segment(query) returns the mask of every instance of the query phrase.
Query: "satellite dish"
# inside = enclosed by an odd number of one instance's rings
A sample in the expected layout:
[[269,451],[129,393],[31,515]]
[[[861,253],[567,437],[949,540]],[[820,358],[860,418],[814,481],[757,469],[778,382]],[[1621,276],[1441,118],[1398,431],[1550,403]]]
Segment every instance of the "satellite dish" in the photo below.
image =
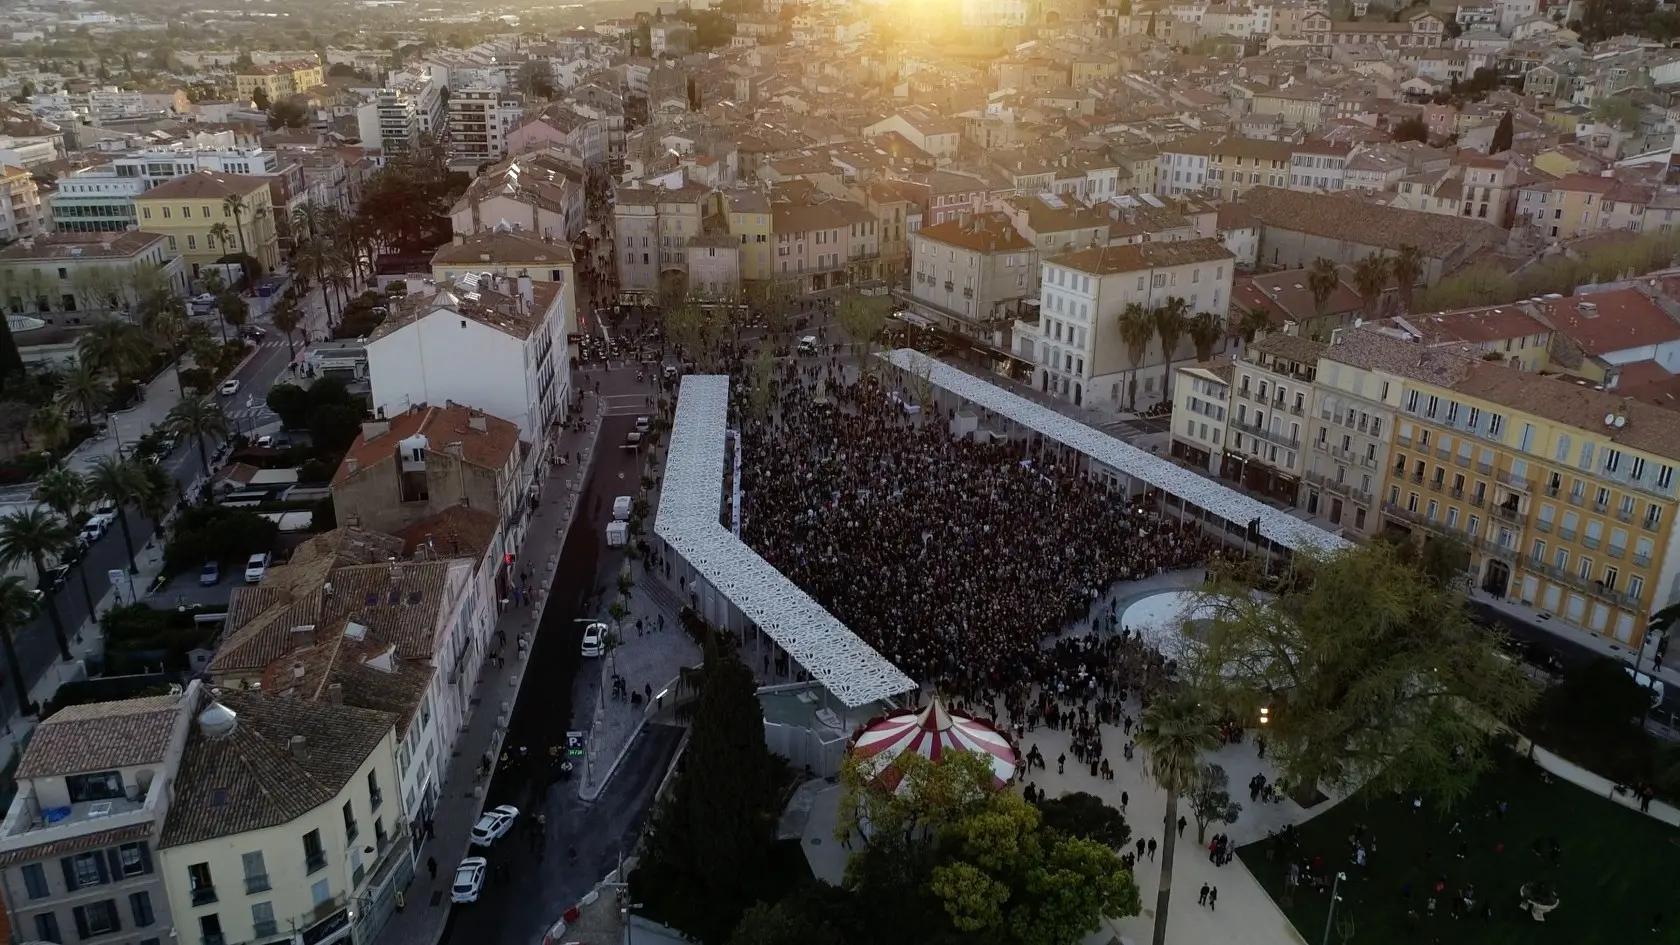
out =
[[1617,417],[1613,414],[1607,414],[1604,419],[1605,426],[1613,426]]
[[1626,425],[1627,419],[1624,415],[1615,417],[1614,425],[1617,429],[1621,429]]

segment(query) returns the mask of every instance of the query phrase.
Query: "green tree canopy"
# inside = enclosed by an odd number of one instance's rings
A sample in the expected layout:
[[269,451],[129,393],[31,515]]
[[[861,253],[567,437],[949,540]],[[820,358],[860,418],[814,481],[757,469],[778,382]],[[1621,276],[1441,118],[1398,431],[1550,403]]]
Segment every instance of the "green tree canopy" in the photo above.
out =
[[1123,850],[1131,839],[1132,832],[1122,813],[1095,795],[1085,792],[1072,792],[1059,797],[1042,800],[1037,803],[1043,827],[1068,835],[1097,842],[1117,850]]
[[1374,542],[1333,552],[1297,551],[1294,564],[1298,578],[1274,596],[1255,594],[1256,574],[1245,565],[1220,569],[1201,596],[1207,615],[1204,679],[1234,709],[1251,718],[1262,704],[1272,706],[1267,738],[1283,780],[1298,799],[1308,800],[1320,785],[1342,788],[1368,781],[1384,788],[1427,794],[1446,804],[1462,796],[1486,766],[1484,753],[1490,724],[1514,722],[1533,695],[1517,667],[1496,655],[1497,637],[1468,620],[1462,597],[1388,543]]

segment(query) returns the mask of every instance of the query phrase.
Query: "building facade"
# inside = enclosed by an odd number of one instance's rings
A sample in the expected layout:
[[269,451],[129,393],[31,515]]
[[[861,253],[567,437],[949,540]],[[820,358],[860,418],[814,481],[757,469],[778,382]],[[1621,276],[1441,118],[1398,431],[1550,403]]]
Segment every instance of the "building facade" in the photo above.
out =
[[196,280],[203,265],[215,263],[229,254],[247,253],[261,265],[264,272],[272,272],[279,262],[278,241],[270,184],[265,178],[199,171],[154,187],[135,200],[140,231],[162,235],[168,240],[167,252],[182,258],[190,277]]

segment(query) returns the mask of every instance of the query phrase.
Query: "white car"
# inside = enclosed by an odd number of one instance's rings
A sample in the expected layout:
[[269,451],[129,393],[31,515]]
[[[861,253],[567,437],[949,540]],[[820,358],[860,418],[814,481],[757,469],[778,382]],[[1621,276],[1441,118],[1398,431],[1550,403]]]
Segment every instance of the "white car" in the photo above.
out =
[[270,558],[269,553],[258,553],[250,555],[244,573],[244,578],[247,583],[254,584],[259,583],[264,577]]
[[593,622],[586,625],[583,635],[581,649],[581,655],[586,658],[600,657],[604,651],[604,640],[608,629],[606,624],[599,622]]
[[517,808],[510,805],[502,805],[483,813],[471,831],[470,840],[472,845],[488,847],[503,836],[509,831],[520,812]]
[[1624,667],[1624,669],[1637,684],[1646,689],[1649,694],[1651,708],[1655,708],[1661,705],[1666,695],[1666,688],[1663,682],[1644,673],[1635,671],[1632,667]]
[[102,509],[96,510],[84,525],[84,531],[96,531],[95,541],[100,537],[116,522],[117,514],[114,509],[106,510]]
[[813,355],[817,353],[817,340],[816,336],[805,336],[799,342],[797,346],[797,353],[801,355]]
[[221,384],[219,388],[219,393],[223,396],[231,396],[236,394],[240,388],[240,382],[237,380],[228,380]]
[[634,500],[630,495],[616,497],[612,507],[613,519],[617,521],[627,521],[631,515]]
[[638,416],[635,421],[634,427],[637,432],[645,434],[649,432],[651,428],[651,419],[647,416]]
[[470,857],[461,861],[455,873],[451,894],[452,903],[463,904],[476,902],[481,892],[488,864],[484,857]]

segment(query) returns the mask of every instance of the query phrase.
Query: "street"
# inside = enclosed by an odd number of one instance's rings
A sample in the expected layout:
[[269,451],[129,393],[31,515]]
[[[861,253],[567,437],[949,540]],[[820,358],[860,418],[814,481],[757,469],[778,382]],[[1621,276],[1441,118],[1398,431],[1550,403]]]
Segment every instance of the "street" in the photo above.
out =
[[[559,558],[556,582],[539,628],[504,743],[509,760],[499,766],[487,793],[485,808],[511,803],[523,812],[518,827],[487,854],[493,866],[508,864],[509,879],[488,882],[478,903],[453,909],[443,939],[452,945],[525,944],[538,941],[560,913],[616,866],[619,854],[629,852],[681,737],[681,729],[661,725],[645,728],[599,800],[583,802],[574,781],[564,781],[550,747],[564,748],[567,729],[587,729],[599,689],[600,663],[580,656],[581,618],[598,617],[623,561],[623,553],[606,549],[604,537],[614,497],[636,492],[640,452],[620,447],[634,426],[633,395],[649,388],[635,384],[633,371],[623,369],[604,373],[602,395],[628,405],[604,418],[598,449],[575,520]],[[536,812],[547,814],[547,836],[538,841]],[[529,749],[524,761],[518,756],[521,745]],[[439,870],[453,869],[454,863],[439,863]]]

